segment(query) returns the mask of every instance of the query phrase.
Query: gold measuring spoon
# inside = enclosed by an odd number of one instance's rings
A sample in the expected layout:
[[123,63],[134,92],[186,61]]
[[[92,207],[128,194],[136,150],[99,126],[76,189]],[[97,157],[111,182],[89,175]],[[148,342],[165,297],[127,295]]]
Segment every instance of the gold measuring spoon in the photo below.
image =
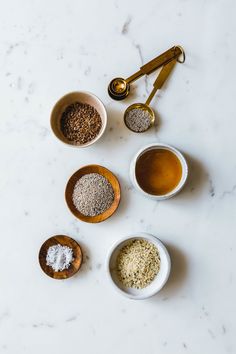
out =
[[[168,50],[155,58],[141,67],[140,70],[135,73],[126,79],[118,77],[113,79],[110,83],[108,87],[108,92],[111,98],[117,100],[121,100],[128,96],[130,89],[130,84],[141,77],[146,74],[148,75],[160,67],[175,59],[182,64],[185,60],[185,54],[183,48],[180,46],[174,46]],[[182,60],[179,59],[180,55],[182,55]]]
[[156,93],[161,88],[173,69],[178,59],[175,59],[164,65],[159,74],[153,85],[154,87],[150,94],[145,103],[135,103],[127,108],[124,114],[124,121],[127,128],[134,132],[139,133],[147,131],[155,122],[155,113],[149,105],[151,101]]

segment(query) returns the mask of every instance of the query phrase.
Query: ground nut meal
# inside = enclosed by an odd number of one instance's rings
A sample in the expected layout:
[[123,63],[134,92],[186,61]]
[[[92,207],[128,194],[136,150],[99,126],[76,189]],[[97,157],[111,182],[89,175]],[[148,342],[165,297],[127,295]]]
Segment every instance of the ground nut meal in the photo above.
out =
[[108,180],[103,176],[97,173],[89,173],[81,177],[76,183],[73,192],[72,199],[75,206],[77,210],[86,216],[94,216],[102,214],[105,211],[110,208],[114,200],[114,191],[112,186]]
[[117,258],[117,262],[116,266],[117,272],[119,279],[124,286],[134,288],[141,289],[147,287],[154,279],[158,273],[160,269],[160,256],[158,250],[154,244],[144,239],[133,239],[125,245],[120,251]]

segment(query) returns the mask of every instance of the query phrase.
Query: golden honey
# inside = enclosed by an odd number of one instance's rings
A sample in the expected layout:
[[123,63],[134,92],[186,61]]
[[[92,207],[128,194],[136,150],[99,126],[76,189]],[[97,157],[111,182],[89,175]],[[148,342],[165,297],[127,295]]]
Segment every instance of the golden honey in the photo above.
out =
[[173,191],[180,181],[182,176],[182,166],[180,161],[176,154],[166,149],[154,148],[143,153],[138,159],[136,163],[135,173],[137,181],[139,185],[146,193],[154,195],[165,195]]

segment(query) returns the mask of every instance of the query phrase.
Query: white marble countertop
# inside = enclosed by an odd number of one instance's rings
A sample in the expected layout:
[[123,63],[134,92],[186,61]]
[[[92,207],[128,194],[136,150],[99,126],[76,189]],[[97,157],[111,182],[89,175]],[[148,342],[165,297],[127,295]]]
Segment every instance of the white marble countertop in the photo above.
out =
[[[0,133],[1,174],[0,181],[1,199],[0,296],[0,354],[38,354],[80,352],[87,354],[205,353],[210,354],[236,353],[235,334],[235,254],[236,162],[234,156],[236,145],[235,91],[236,27],[235,16],[236,4],[233,0],[165,1],[108,1],[9,0],[1,3],[0,20],[0,76],[1,110]],[[106,277],[104,263],[108,250],[117,239],[139,231],[149,232],[159,237],[167,246],[172,257],[173,267],[169,282],[159,294],[146,301],[133,301],[120,296],[110,285]],[[144,63],[175,44],[181,44],[186,50],[186,64],[177,66],[171,78],[152,103],[159,115],[158,127],[143,135],[136,135],[126,129],[122,120],[122,113],[130,102],[144,101],[151,89],[155,75],[138,81],[132,97],[122,102],[113,101],[107,94],[107,84],[115,76],[129,76]],[[146,199],[131,187],[128,170],[131,158],[142,145],[155,141],[168,143],[180,149],[188,158],[191,174],[186,188],[175,198],[159,203]],[[92,225],[77,221],[67,208],[64,199],[64,189],[69,176],[83,164],[98,163],[110,168],[120,178],[122,189],[122,202],[115,215],[102,224]],[[80,150],[65,146],[57,141],[50,130],[49,119],[51,108],[61,95],[74,90],[88,90],[99,96],[105,104],[109,115],[108,127],[103,138],[92,147]],[[45,239],[56,234],[66,234],[78,240],[86,253],[86,261],[77,276],[65,281],[54,281],[43,274],[38,263],[38,250]]]

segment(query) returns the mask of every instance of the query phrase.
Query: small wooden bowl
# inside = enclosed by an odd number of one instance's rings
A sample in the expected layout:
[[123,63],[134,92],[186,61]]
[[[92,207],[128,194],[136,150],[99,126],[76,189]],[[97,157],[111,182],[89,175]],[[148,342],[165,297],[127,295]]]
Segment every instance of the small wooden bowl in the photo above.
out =
[[[110,217],[114,213],[118,207],[120,200],[120,195],[121,195],[119,182],[116,176],[110,171],[104,167],[99,165],[88,165],[81,168],[72,175],[69,180],[66,187],[65,193],[65,197],[68,207],[75,217],[85,222],[92,223],[98,223],[103,221]],[[110,208],[105,211],[101,214],[94,216],[86,216],[79,212],[76,208],[73,202],[72,197],[74,188],[76,183],[82,176],[91,173],[97,173],[105,177],[109,181],[113,188],[114,192],[114,200]]]
[[[72,276],[80,269],[82,262],[82,251],[78,243],[73,239],[67,236],[61,235],[57,235],[50,238],[44,242],[40,249],[39,254],[39,262],[42,270],[50,277],[56,279],[66,279]],[[74,259],[69,268],[62,271],[57,271],[59,272],[54,271],[52,267],[51,267],[46,264],[46,260],[47,252],[49,248],[50,247],[59,244],[63,246],[67,246],[73,249],[73,255]]]

